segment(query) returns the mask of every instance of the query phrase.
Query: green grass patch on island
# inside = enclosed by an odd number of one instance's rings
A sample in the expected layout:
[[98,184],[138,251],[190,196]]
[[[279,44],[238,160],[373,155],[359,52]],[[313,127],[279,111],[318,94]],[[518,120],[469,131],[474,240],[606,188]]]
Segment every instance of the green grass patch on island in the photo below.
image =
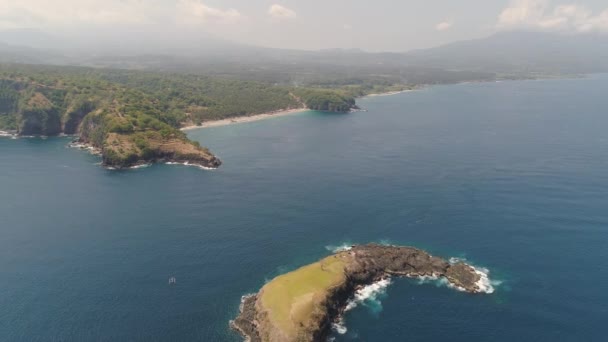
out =
[[264,286],[262,291],[261,302],[264,308],[268,312],[270,321],[288,337],[296,337],[302,329],[313,326],[312,322],[322,314],[321,305],[328,297],[331,289],[342,284],[346,281],[344,270],[348,262],[347,256],[343,254],[328,257],[318,262],[303,267],[287,274],[279,276]]

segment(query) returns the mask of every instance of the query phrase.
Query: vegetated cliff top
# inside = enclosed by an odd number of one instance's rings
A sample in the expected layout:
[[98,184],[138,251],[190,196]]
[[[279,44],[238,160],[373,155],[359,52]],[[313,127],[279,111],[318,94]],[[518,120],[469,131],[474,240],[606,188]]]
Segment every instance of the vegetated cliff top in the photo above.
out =
[[194,162],[209,167],[217,167],[220,163],[208,150],[189,140],[179,128],[185,125],[199,124],[206,121],[258,114],[284,109],[298,108],[308,104],[314,109],[336,111],[346,111],[355,106],[352,91],[321,89],[307,91],[257,82],[230,80],[191,75],[68,67],[35,66],[11,64],[0,65],[0,130],[12,130],[21,135],[57,135],[62,133],[79,135],[82,141],[100,149],[106,166],[125,167],[147,162],[162,161]]

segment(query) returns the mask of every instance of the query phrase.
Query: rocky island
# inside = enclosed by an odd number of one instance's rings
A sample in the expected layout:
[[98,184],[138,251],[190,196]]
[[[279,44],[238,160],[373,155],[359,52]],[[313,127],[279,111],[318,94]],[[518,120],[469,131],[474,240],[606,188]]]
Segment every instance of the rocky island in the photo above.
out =
[[240,315],[230,324],[250,342],[324,341],[331,330],[332,323],[336,321],[344,311],[349,300],[359,288],[392,276],[415,277],[434,277],[446,279],[450,285],[462,291],[473,293],[485,292],[483,281],[484,275],[473,267],[462,262],[450,262],[413,247],[402,247],[370,244],[352,247],[294,271],[277,277],[265,285],[257,294],[243,297]]

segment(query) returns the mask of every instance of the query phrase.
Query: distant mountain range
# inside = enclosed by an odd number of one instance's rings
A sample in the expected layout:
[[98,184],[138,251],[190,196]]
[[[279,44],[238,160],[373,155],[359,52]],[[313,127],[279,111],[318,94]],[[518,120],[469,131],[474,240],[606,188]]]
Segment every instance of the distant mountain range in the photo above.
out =
[[581,34],[571,35],[533,32],[506,32],[497,34],[482,39],[458,42],[430,49],[410,52],[406,54],[406,59],[413,64],[441,68],[491,71],[496,72],[531,72],[588,73],[608,71],[608,35],[594,34]]
[[59,38],[34,30],[0,31],[0,62],[70,65],[194,73],[258,80],[280,83],[322,83],[327,80],[347,84],[349,79],[372,78],[383,79],[403,83],[449,83],[465,79],[486,79],[494,77],[522,77],[540,75],[580,74],[602,72],[608,72],[608,35],[590,34],[569,35],[533,32],[502,32],[485,38],[453,43],[429,49],[400,53],[369,53],[356,49],[332,49],[316,51],[304,51],[267,48],[238,44],[207,36],[201,36],[199,41],[195,42],[168,37],[153,37],[143,36],[119,43],[103,40],[71,42],[64,38]]

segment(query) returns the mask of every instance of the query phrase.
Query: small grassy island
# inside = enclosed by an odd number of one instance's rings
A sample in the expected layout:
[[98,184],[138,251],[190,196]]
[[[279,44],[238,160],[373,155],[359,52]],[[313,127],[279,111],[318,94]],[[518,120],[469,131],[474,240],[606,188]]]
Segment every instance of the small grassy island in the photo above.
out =
[[214,77],[156,72],[10,64],[0,64],[0,131],[3,135],[34,136],[77,135],[78,143],[100,153],[105,167],[124,168],[155,162],[170,162],[187,163],[216,169],[222,163],[209,150],[190,140],[179,128],[200,125],[205,122],[301,108],[327,111],[346,112],[356,108],[355,97],[360,94],[352,89],[306,88],[277,85],[261,82],[224,79]]
[[412,247],[400,247],[371,244],[352,247],[350,250],[342,251],[294,271],[277,277],[268,283],[255,295],[244,297],[240,315],[230,324],[251,342],[268,341],[320,341],[325,339],[330,331],[331,324],[343,313],[347,303],[358,288],[391,276],[420,277],[424,276],[443,277],[454,287],[470,293],[484,292],[483,286],[480,282],[482,277],[476,269],[462,262],[452,263],[423,251]]

